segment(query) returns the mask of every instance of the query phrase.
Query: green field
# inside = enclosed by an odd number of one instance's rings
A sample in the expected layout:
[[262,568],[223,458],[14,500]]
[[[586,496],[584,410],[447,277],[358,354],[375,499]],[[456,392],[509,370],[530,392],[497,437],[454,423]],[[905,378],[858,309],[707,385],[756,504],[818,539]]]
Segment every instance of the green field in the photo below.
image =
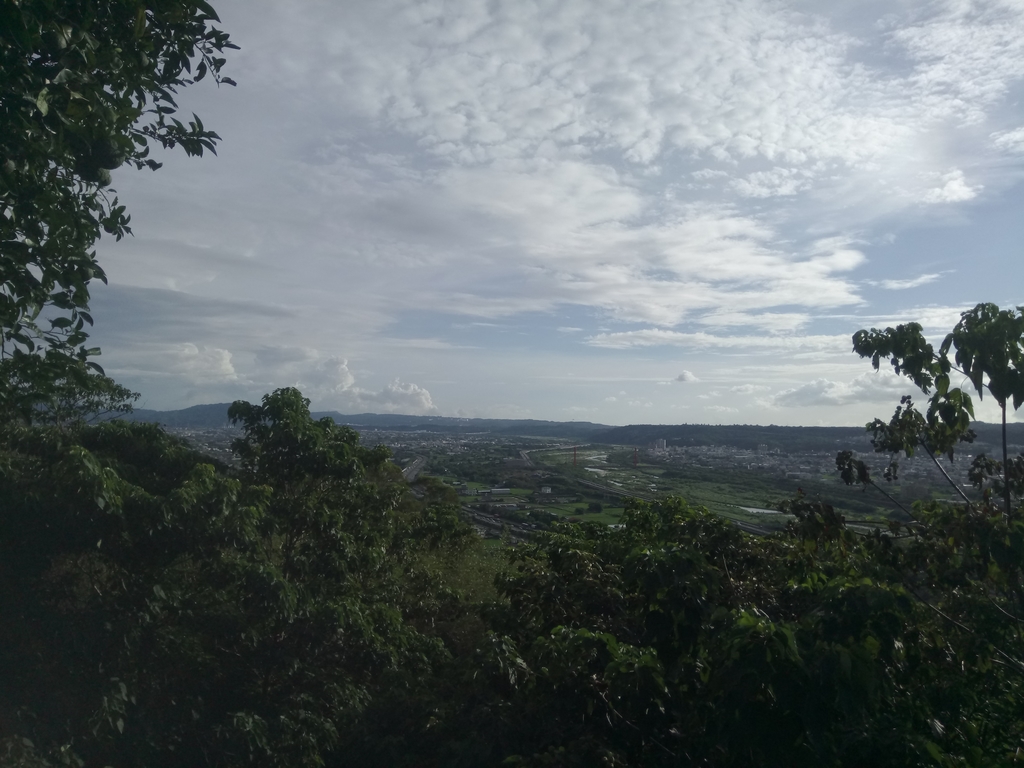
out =
[[[650,499],[673,495],[728,518],[768,527],[785,526],[786,516],[747,511],[744,507],[773,510],[783,501],[795,497],[801,489],[806,496],[830,503],[851,522],[877,524],[899,514],[876,490],[844,486],[837,474],[823,471],[828,462],[823,456],[775,457],[775,467],[761,469],[729,464],[730,458],[709,454],[655,458],[630,446],[577,445],[575,466],[572,448],[525,444],[515,437],[507,445],[484,445],[479,452],[465,451],[458,459],[457,469],[453,457],[438,457],[436,467],[456,476],[470,488],[510,487],[510,494],[503,500],[534,501],[531,507],[570,517],[613,524],[620,521],[626,498],[633,496]],[[941,497],[947,492],[941,486],[917,481],[913,485],[887,487],[888,492],[905,503],[924,497]],[[515,457],[524,446],[529,448],[533,467],[504,468],[501,456]],[[803,479],[786,478],[787,462],[795,467],[807,463],[819,471],[808,471]],[[560,504],[543,504],[544,496],[539,493],[542,486],[551,487],[550,497],[564,500]],[[577,511],[596,501],[604,507],[599,513]]]
[[[764,471],[728,467],[716,468],[694,464],[677,464],[653,463],[640,455],[637,465],[633,464],[634,452],[627,448],[602,447],[577,448],[577,465],[573,467],[571,451],[539,451],[530,455],[537,465],[543,465],[578,483],[596,483],[626,494],[636,493],[649,498],[676,494],[692,504],[704,506],[713,512],[728,517],[771,527],[785,524],[784,516],[753,513],[740,508],[745,507],[775,509],[780,501],[794,497],[801,488],[807,496],[820,498],[832,504],[852,521],[882,521],[892,515],[892,508],[879,493],[845,486],[836,475],[817,474],[808,479],[794,480]],[[607,504],[614,496],[583,486],[587,500],[592,496]],[[897,487],[888,491],[898,498],[901,490]]]

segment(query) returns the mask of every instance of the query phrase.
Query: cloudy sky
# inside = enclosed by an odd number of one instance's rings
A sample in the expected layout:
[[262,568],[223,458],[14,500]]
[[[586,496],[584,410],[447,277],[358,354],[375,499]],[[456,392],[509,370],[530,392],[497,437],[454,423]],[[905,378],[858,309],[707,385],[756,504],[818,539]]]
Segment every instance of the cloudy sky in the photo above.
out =
[[850,353],[850,336],[856,329],[916,319],[938,338],[974,303],[1024,304],[1022,180],[1024,169],[1024,1],[804,0],[219,0],[223,26],[240,46],[226,69],[238,87],[193,87],[179,101],[224,138],[217,158],[168,154],[160,172],[115,171],[114,184],[133,217],[134,238],[98,247],[111,284],[94,290],[95,332],[108,373],[142,393],[141,406],[165,409],[246,398],[294,384],[324,409],[632,423],[858,424],[891,411],[906,388]]

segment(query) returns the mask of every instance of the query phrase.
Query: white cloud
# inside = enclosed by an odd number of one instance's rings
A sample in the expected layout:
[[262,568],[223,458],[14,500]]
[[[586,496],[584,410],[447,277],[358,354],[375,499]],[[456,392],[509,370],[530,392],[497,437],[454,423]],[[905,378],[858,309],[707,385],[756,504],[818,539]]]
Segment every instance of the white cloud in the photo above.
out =
[[724,170],[706,169],[695,170],[691,175],[695,178],[701,180],[706,180],[718,178],[727,178],[730,174]]
[[948,115],[968,124],[984,119],[985,110],[1005,95],[1011,82],[1024,75],[1024,40],[1020,34],[1024,7],[1014,1],[966,2],[959,0],[944,0],[924,9],[915,9],[916,18],[911,23],[891,31],[891,39],[905,47],[916,67],[906,82],[920,88],[918,99],[929,115]]
[[335,402],[348,409],[370,409],[376,412],[413,414],[418,415],[436,413],[437,409],[428,390],[416,384],[396,379],[380,390],[372,390],[355,386],[356,378],[349,369],[347,360],[339,357],[330,357],[316,363],[305,370],[298,386],[312,398],[322,402]]
[[839,406],[857,403],[898,403],[900,397],[906,394],[912,394],[917,390],[910,382],[887,371],[863,373],[849,382],[840,382],[822,378],[818,378],[798,387],[779,392],[773,399],[773,404],[790,407],[801,407],[825,405],[830,406]]
[[320,408],[339,408],[346,411],[361,410],[419,415],[438,412],[429,391],[421,386],[396,379],[379,390],[356,385],[357,380],[349,365],[349,359],[337,356],[321,357],[317,350],[299,347],[276,347],[264,346],[256,353],[257,363],[264,371],[272,365],[274,381],[267,387],[288,385],[297,387]]
[[348,360],[338,357],[332,357],[316,362],[305,369],[296,385],[311,397],[327,397],[349,391],[355,382],[355,378],[348,368]]
[[621,349],[636,347],[671,346],[704,350],[742,350],[762,352],[815,352],[824,354],[849,353],[850,340],[848,335],[788,336],[721,336],[700,332],[689,333],[660,329],[646,329],[637,331],[615,332],[598,334],[587,339],[588,344],[598,347]]
[[[115,292],[134,285],[139,299],[111,316],[96,338],[126,371],[130,364],[112,348],[193,344],[195,353],[135,357],[132,368],[165,375],[167,397],[186,398],[179,367],[196,383],[186,397],[213,397],[216,381],[254,388],[294,384],[345,408],[432,408],[436,400],[483,413],[494,403],[519,404],[538,416],[605,395],[601,388],[574,394],[521,384],[556,369],[623,366],[624,350],[652,382],[687,349],[686,363],[709,382],[743,382],[737,364],[795,357],[827,383],[848,381],[832,355],[850,356],[849,335],[869,312],[946,332],[966,299],[1017,303],[1022,266],[1008,256],[1011,227],[994,234],[995,208],[1024,172],[1021,108],[1014,98],[1024,76],[1024,6],[1008,0],[942,0],[886,6],[884,25],[873,24],[880,5],[741,0],[623,3],[618,0],[572,0],[501,4],[470,0],[335,3],[300,0],[222,0],[225,25],[244,46],[231,61],[239,89],[188,89],[183,102],[225,137],[219,156],[199,163],[172,158],[158,175],[115,174],[137,236],[119,245],[100,243]],[[897,291],[927,284],[935,307],[906,309]],[[978,266],[952,280],[923,282],[970,255]],[[770,380],[773,392],[794,387],[795,377]],[[896,232],[901,248],[887,248],[879,232]],[[986,253],[966,253],[970,231]],[[821,401],[849,398],[833,385]],[[950,229],[936,238],[935,221]]]
[[710,406],[706,406],[704,410],[719,413],[727,414],[738,413],[738,409],[732,407],[719,405],[712,405]]
[[[726,158],[760,157],[798,163],[815,158],[838,158],[850,162],[871,158],[907,132],[904,114],[870,107],[872,99],[896,98],[899,87],[871,81],[869,72],[845,63],[855,42],[814,19],[768,3],[724,0],[715,4],[623,5],[607,2],[538,3],[514,8],[465,2],[453,4],[425,22],[422,4],[387,3],[374,10],[354,6],[341,20],[333,13],[335,45],[318,51],[326,77],[348,85],[343,97],[350,105],[420,137],[436,154],[469,163],[506,158],[510,150],[522,156],[553,146],[613,147],[635,163],[648,163],[672,146]],[[922,34],[896,38],[921,58],[930,55],[929,40]],[[305,40],[321,38],[326,20],[314,18],[291,34]],[[942,95],[937,86],[914,101]]]
[[[429,277],[390,290],[404,290],[403,301],[488,315],[550,310],[563,301],[598,307],[621,319],[673,326],[695,311],[792,305],[831,308],[861,302],[857,289],[840,275],[863,264],[863,258],[807,259],[767,221],[778,220],[739,208],[696,206],[676,189],[670,167],[719,186],[721,200],[791,196],[855,181],[872,200],[953,202],[969,199],[982,187],[951,165],[928,133],[991,102],[991,92],[970,85],[979,74],[1000,88],[1017,75],[1004,27],[1013,20],[982,14],[972,17],[943,6],[917,13],[876,40],[859,40],[830,26],[828,20],[755,0],[673,4],[541,3],[515,9],[456,0],[439,9],[397,0],[389,3],[267,7],[275,35],[283,35],[284,68],[263,61],[251,75],[257,84],[292,88],[316,71],[328,87],[318,89],[318,109],[344,117],[343,138],[330,135],[332,163],[300,169],[336,199],[343,179],[357,206],[335,199],[333,211],[372,210],[369,223],[392,211],[385,230],[352,224],[354,249],[403,255],[404,263],[458,263],[446,285]],[[885,72],[862,63],[859,52],[874,46],[908,58],[904,74]],[[952,40],[960,70],[934,62],[940,40]],[[430,245],[437,237],[463,239],[463,249]],[[411,226],[431,236],[405,239],[396,233]],[[387,143],[365,163],[363,144]],[[968,39],[992,46],[970,57]],[[998,67],[982,70],[994,54]],[[311,131],[308,142],[328,142]]]
[[904,290],[919,287],[933,282],[938,279],[941,275],[936,273],[922,275],[912,279],[897,280],[889,279],[881,281],[878,284],[883,288],[887,290]]
[[772,388],[765,385],[745,384],[731,387],[729,391],[738,394],[751,394],[768,391]]
[[995,146],[1000,149],[1012,153],[1024,153],[1024,127],[1011,130],[992,133],[991,137]]
[[683,370],[675,379],[676,382],[691,383],[698,382],[699,380],[697,376],[688,370]]
[[939,181],[941,185],[928,190],[923,197],[924,203],[935,204],[962,202],[975,198],[980,190],[983,189],[983,185],[969,186],[966,181],[963,172],[957,168],[940,176]]
[[[935,306],[913,307],[889,314],[857,316],[849,318],[855,321],[858,326],[865,327],[869,326],[882,328],[910,322],[918,322],[926,331],[937,332],[943,335],[951,330],[961,318],[961,314],[968,309],[968,305],[960,306]],[[969,305],[973,306],[974,302]]]
[[237,375],[231,361],[232,355],[228,350],[219,348],[199,347],[193,344],[182,344],[168,350],[172,370],[182,373],[194,380],[202,381],[207,380],[217,381],[234,379]]
[[226,349],[202,346],[187,342],[178,344],[151,344],[133,351],[129,359],[122,357],[126,362],[111,368],[111,372],[119,375],[130,374],[158,374],[182,379],[191,384],[210,384],[237,381],[238,375],[232,363],[232,354]]
[[418,415],[436,413],[437,409],[428,390],[413,383],[404,383],[397,379],[381,390],[376,392],[359,389],[353,392],[358,403],[370,406],[377,410],[387,413],[402,413]]
[[[757,158],[772,166],[742,175],[734,184],[744,195],[791,195],[808,183],[827,181],[841,166],[870,168],[908,153],[925,159],[934,145],[916,140],[947,120],[976,121],[1021,73],[1020,9],[1002,3],[978,3],[976,12],[965,12],[960,3],[937,3],[894,18],[884,37],[867,42],[835,30],[825,18],[793,12],[782,5],[749,0],[654,5],[595,2],[536,3],[515,8],[456,1],[429,13],[411,0],[312,14],[291,24],[295,50],[289,63],[298,77],[321,70],[328,82],[345,83],[333,96],[351,110],[412,136],[439,157],[466,166],[571,152],[580,158],[610,149],[637,165],[651,165],[678,150],[732,163]],[[898,75],[866,65],[857,54],[870,45],[904,58],[908,68]],[[298,53],[328,31],[330,43],[312,47],[317,57]],[[705,167],[690,174],[708,180],[725,171]]]
[[782,196],[792,196],[810,186],[809,173],[790,168],[781,168],[777,167],[769,171],[760,171],[749,174],[745,177],[737,179],[732,182],[733,189],[742,197],[763,198]]

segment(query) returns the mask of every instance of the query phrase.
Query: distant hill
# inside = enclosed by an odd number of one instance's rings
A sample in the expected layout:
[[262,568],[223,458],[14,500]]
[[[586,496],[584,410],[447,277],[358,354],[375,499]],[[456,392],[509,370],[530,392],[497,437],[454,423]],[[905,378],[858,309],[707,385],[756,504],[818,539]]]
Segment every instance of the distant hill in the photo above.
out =
[[[659,439],[665,439],[668,446],[699,446],[720,445],[753,450],[764,444],[770,450],[776,449],[790,453],[817,452],[830,452],[848,448],[863,452],[871,451],[870,436],[863,427],[802,427],[743,425],[633,425],[612,428],[592,434],[589,439],[593,442],[622,445],[646,446]],[[976,448],[992,454],[1001,449],[1001,425],[975,421],[972,427],[976,433]],[[1024,451],[1024,423],[1007,425],[1007,440],[1013,454]]]
[[[990,454],[997,450],[1001,452],[1001,425],[981,422],[975,422],[972,427],[976,434],[976,444],[987,449]],[[1007,425],[1007,444],[1012,454],[1024,452],[1024,423],[1012,423]]]
[[[587,439],[594,433],[611,428],[607,425],[584,422],[560,422],[540,420],[488,419],[367,413],[347,415],[334,411],[312,412],[313,418],[332,417],[337,423],[347,425],[359,430],[378,429],[402,431],[425,431],[455,433],[486,433]],[[133,421],[157,423],[176,428],[220,428],[230,426],[227,414],[230,402],[195,406],[181,410],[163,411],[140,409],[120,418]]]
[[391,414],[370,414],[344,415],[337,412],[316,412],[313,417],[329,416],[337,422],[360,429],[416,430],[455,433],[484,433],[547,437],[568,437],[589,439],[591,434],[611,428],[607,425],[586,422],[561,422],[527,419],[487,419],[432,416],[414,416]]
[[[359,430],[425,431],[450,434],[483,433],[560,438],[607,444],[646,446],[662,438],[671,446],[695,446],[720,445],[755,450],[761,445],[787,452],[829,452],[845,448],[870,452],[870,439],[862,427],[802,427],[743,425],[633,425],[618,427],[589,422],[561,422],[541,420],[489,419],[366,413],[347,415],[334,411],[313,412],[315,418],[328,417]],[[185,409],[168,411],[138,409],[123,418],[135,421],[159,423],[172,428],[221,428],[230,426],[227,416],[229,402],[194,406]],[[978,422],[973,427],[978,436],[979,447],[993,454],[1001,444],[1000,425]],[[1024,450],[1024,423],[1008,424],[1008,441],[1014,454]]]
[[179,410],[163,411],[147,409],[135,409],[132,413],[117,417],[129,421],[157,423],[170,427],[181,428],[218,428],[230,426],[227,414],[230,403],[198,405]]

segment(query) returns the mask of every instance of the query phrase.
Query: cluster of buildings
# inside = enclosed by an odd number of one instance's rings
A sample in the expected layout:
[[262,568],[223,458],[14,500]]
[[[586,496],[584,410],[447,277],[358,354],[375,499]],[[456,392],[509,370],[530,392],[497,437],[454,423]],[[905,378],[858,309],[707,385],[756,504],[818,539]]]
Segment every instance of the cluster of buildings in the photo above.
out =
[[[688,465],[704,467],[754,470],[765,471],[788,479],[806,480],[836,473],[836,452],[806,452],[784,453],[779,449],[761,445],[755,450],[720,445],[698,446],[668,446],[663,438],[651,444],[646,451],[648,458],[684,468]],[[927,483],[946,483],[945,478],[932,460],[922,451],[912,457],[899,456],[899,480]],[[943,458],[943,468],[959,484],[968,485],[967,473],[975,454],[964,451],[956,455],[956,461],[951,465]],[[873,453],[856,453],[857,458],[865,462],[879,478],[889,461],[888,455]],[[973,448],[988,448],[980,445]]]

